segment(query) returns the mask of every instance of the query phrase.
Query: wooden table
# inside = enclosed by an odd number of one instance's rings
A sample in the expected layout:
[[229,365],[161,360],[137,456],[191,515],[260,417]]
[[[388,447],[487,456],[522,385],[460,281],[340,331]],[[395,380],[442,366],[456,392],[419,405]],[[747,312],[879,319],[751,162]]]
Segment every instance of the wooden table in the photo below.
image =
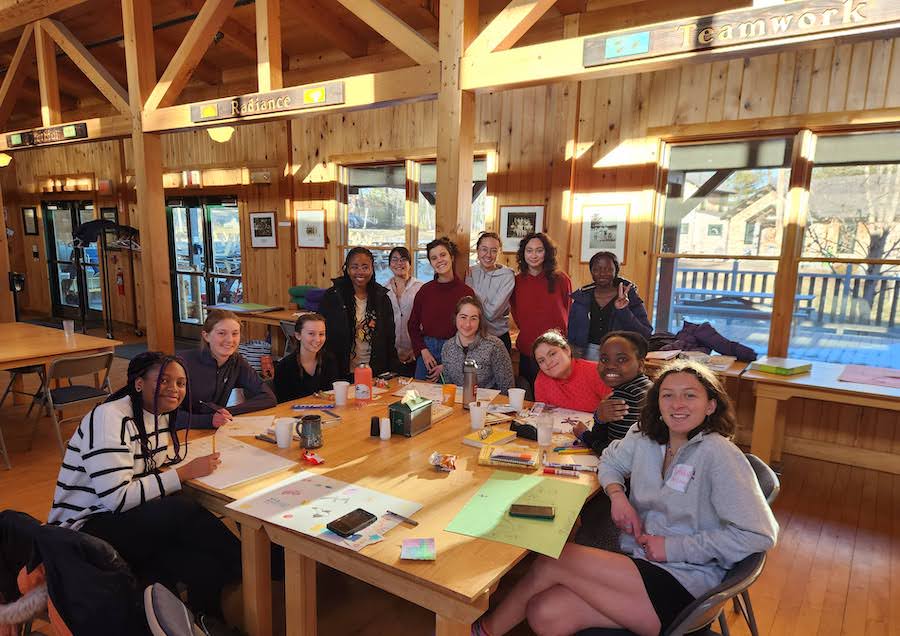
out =
[[[754,382],[756,401],[751,446],[751,452],[767,462],[780,461],[785,439],[785,425],[784,402],[793,397],[900,411],[900,389],[871,385],[839,381],[839,377],[846,365],[821,362],[813,362],[811,372],[792,376],[784,376],[747,369],[740,379]],[[900,460],[894,455],[883,458],[883,465],[877,464],[870,467],[900,474]],[[847,464],[849,458],[839,457],[834,449],[823,448],[834,445],[822,444],[822,458]],[[868,465],[854,460],[854,465]],[[864,451],[870,456],[876,451]]]
[[[314,635],[316,631],[316,562],[323,564],[427,608],[436,614],[436,635],[469,635],[471,623],[487,610],[489,598],[502,576],[529,552],[522,548],[447,532],[443,530],[494,471],[477,465],[478,449],[463,445],[460,440],[469,430],[468,414],[458,406],[456,413],[415,438],[395,436],[387,442],[370,436],[370,416],[386,416],[388,403],[397,398],[386,395],[363,409],[352,405],[337,409],[344,421],[324,432],[325,444],[319,451],[327,463],[311,469],[308,464],[223,491],[210,490],[197,483],[191,487],[204,505],[241,523],[246,629],[254,636],[271,633],[269,541],[285,547],[288,635]],[[231,501],[251,494],[295,472],[307,469],[423,504],[423,508],[414,515],[420,526],[413,528],[403,523],[391,531],[385,540],[357,552],[224,508]],[[438,555],[434,562],[401,561],[399,555],[402,538],[435,537]],[[435,450],[457,454],[457,470],[442,474],[427,463],[428,456]],[[295,459],[299,456],[298,448],[283,451],[253,439],[256,445]],[[286,403],[262,413],[297,415]],[[598,487],[594,473],[584,473],[579,479],[596,491]]]

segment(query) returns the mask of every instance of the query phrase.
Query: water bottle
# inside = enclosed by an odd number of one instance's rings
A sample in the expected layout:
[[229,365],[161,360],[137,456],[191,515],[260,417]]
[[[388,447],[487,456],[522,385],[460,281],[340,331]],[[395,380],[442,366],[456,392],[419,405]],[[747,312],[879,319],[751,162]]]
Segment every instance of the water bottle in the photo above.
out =
[[371,400],[372,396],[372,388],[373,380],[372,369],[368,365],[363,363],[358,366],[354,371],[355,395],[356,402],[362,403]]
[[477,373],[478,367],[476,362],[471,359],[464,360],[463,375],[462,405],[464,409],[469,409],[469,403],[476,401],[477,391]]

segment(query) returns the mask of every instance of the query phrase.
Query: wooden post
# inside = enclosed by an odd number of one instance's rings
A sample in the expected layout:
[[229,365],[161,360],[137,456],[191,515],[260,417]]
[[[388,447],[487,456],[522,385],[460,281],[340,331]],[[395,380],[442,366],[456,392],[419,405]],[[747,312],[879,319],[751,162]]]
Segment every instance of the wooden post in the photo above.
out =
[[[0,213],[0,322],[11,322],[15,321],[13,297],[12,292],[9,291],[8,280],[8,276],[10,271],[9,248],[6,231],[6,223],[4,214]],[[4,208],[2,195],[2,191],[0,191],[0,210]]]
[[152,22],[150,4],[139,0],[123,0],[122,5],[130,102],[132,117],[132,136],[136,184],[137,206],[140,216],[141,260],[148,349],[174,353],[174,339],[167,226],[166,222],[162,170],[161,138],[159,134],[144,133],[143,128],[143,104],[156,85]]
[[478,15],[478,0],[441,0],[440,7],[439,48],[441,75],[441,84],[438,96],[438,120],[436,178],[436,236],[447,235],[455,241],[459,249],[455,264],[456,273],[463,278],[468,264],[471,227],[472,176],[475,124],[475,97],[473,92],[463,91],[460,84],[460,58],[477,33]]
[[257,0],[256,5],[258,92],[265,92],[283,88],[281,23],[280,14],[280,0]]
[[56,44],[43,29],[40,22],[35,28],[34,32],[41,103],[41,111],[42,125],[46,127],[56,125],[61,123],[60,97],[56,59]]

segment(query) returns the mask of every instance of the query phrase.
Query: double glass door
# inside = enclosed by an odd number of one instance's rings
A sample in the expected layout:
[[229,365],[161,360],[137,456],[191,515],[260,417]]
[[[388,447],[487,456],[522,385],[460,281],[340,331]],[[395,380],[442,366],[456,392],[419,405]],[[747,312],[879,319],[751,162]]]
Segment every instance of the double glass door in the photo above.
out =
[[205,319],[207,306],[219,303],[243,303],[241,266],[240,217],[235,197],[180,197],[167,199],[167,213],[170,237],[170,261],[172,270],[173,307],[176,336],[192,338],[199,337],[200,326]]
[[86,320],[101,320],[103,306],[101,272],[96,241],[85,248],[75,249],[72,236],[82,224],[95,219],[95,209],[92,201],[70,201],[42,201],[42,208],[46,231],[48,263],[53,316],[65,318],[80,318],[83,303]]

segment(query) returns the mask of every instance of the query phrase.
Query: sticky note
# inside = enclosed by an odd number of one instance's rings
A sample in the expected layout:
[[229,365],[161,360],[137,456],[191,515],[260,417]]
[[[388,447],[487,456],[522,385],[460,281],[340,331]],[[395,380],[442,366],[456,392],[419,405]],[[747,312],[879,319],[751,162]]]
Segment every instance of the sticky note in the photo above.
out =
[[401,559],[412,560],[435,560],[436,556],[435,542],[434,538],[416,538],[412,539],[404,539],[402,543],[401,555]]

